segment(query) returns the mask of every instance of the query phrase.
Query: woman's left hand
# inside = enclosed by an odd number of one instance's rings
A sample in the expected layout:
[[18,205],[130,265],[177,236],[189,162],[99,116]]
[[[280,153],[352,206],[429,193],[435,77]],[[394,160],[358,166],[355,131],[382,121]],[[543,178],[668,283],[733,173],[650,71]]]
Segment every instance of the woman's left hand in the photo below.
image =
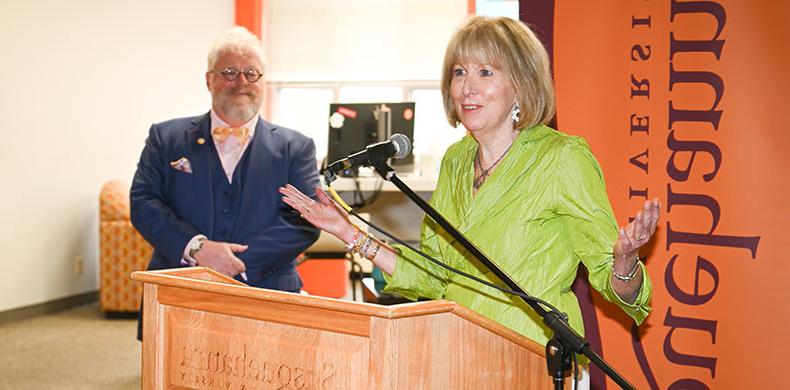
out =
[[638,211],[635,218],[624,228],[620,228],[619,235],[613,249],[615,258],[621,257],[632,258],[636,256],[640,248],[650,241],[656,229],[660,214],[660,201],[655,197],[652,201],[645,201],[642,209]]

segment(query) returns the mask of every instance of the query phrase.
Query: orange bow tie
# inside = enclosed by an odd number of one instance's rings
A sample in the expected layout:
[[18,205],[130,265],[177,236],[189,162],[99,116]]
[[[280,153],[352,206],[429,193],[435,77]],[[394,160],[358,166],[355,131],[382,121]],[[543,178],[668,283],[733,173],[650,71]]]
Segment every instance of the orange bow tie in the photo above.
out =
[[236,137],[241,145],[245,145],[248,140],[249,136],[249,132],[248,128],[244,127],[217,127],[212,130],[212,136],[216,139],[218,143],[222,143],[226,140],[228,136],[232,135]]

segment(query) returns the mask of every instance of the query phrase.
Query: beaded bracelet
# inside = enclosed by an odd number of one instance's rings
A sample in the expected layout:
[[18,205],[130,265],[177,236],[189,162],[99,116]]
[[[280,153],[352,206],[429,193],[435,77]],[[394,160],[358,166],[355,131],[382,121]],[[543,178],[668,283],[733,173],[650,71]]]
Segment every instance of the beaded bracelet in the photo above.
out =
[[366,233],[365,238],[365,239],[358,249],[355,252],[361,255],[365,253],[370,244],[371,240],[371,236],[367,234]]
[[[360,242],[358,236],[361,231],[355,227],[351,242],[347,243],[345,246],[345,248],[348,252],[360,254],[364,258],[371,260],[376,257],[381,248],[381,244],[376,242],[370,234],[365,233],[365,239]],[[372,249],[372,254],[368,252],[373,243],[376,243],[376,246]]]
[[627,274],[629,275],[621,275],[614,271],[614,264],[612,270],[613,276],[619,280],[626,282],[628,282],[635,278],[637,272],[640,267],[639,265],[640,259],[638,255],[637,256],[637,260],[634,264],[634,266],[632,270]]

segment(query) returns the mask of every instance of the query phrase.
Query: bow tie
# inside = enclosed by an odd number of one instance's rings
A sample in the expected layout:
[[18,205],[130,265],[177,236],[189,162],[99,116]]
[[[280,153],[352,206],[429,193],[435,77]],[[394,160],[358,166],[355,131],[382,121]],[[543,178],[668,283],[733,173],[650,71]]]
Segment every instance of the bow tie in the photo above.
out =
[[226,140],[228,136],[232,135],[236,137],[241,145],[245,145],[248,140],[249,136],[249,132],[248,128],[244,127],[217,127],[212,130],[212,136],[216,139],[218,143],[222,143]]

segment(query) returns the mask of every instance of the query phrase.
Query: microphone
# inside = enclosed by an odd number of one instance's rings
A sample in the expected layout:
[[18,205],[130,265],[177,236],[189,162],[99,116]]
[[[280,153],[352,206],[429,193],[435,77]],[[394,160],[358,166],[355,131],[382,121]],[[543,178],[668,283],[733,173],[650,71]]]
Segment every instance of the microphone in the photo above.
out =
[[360,166],[371,166],[385,161],[390,158],[399,159],[405,158],[411,151],[411,143],[408,137],[399,133],[392,135],[388,141],[368,145],[365,150],[354,153],[343,159],[334,162],[327,167],[324,173],[328,183],[334,180],[336,174],[345,170]]

